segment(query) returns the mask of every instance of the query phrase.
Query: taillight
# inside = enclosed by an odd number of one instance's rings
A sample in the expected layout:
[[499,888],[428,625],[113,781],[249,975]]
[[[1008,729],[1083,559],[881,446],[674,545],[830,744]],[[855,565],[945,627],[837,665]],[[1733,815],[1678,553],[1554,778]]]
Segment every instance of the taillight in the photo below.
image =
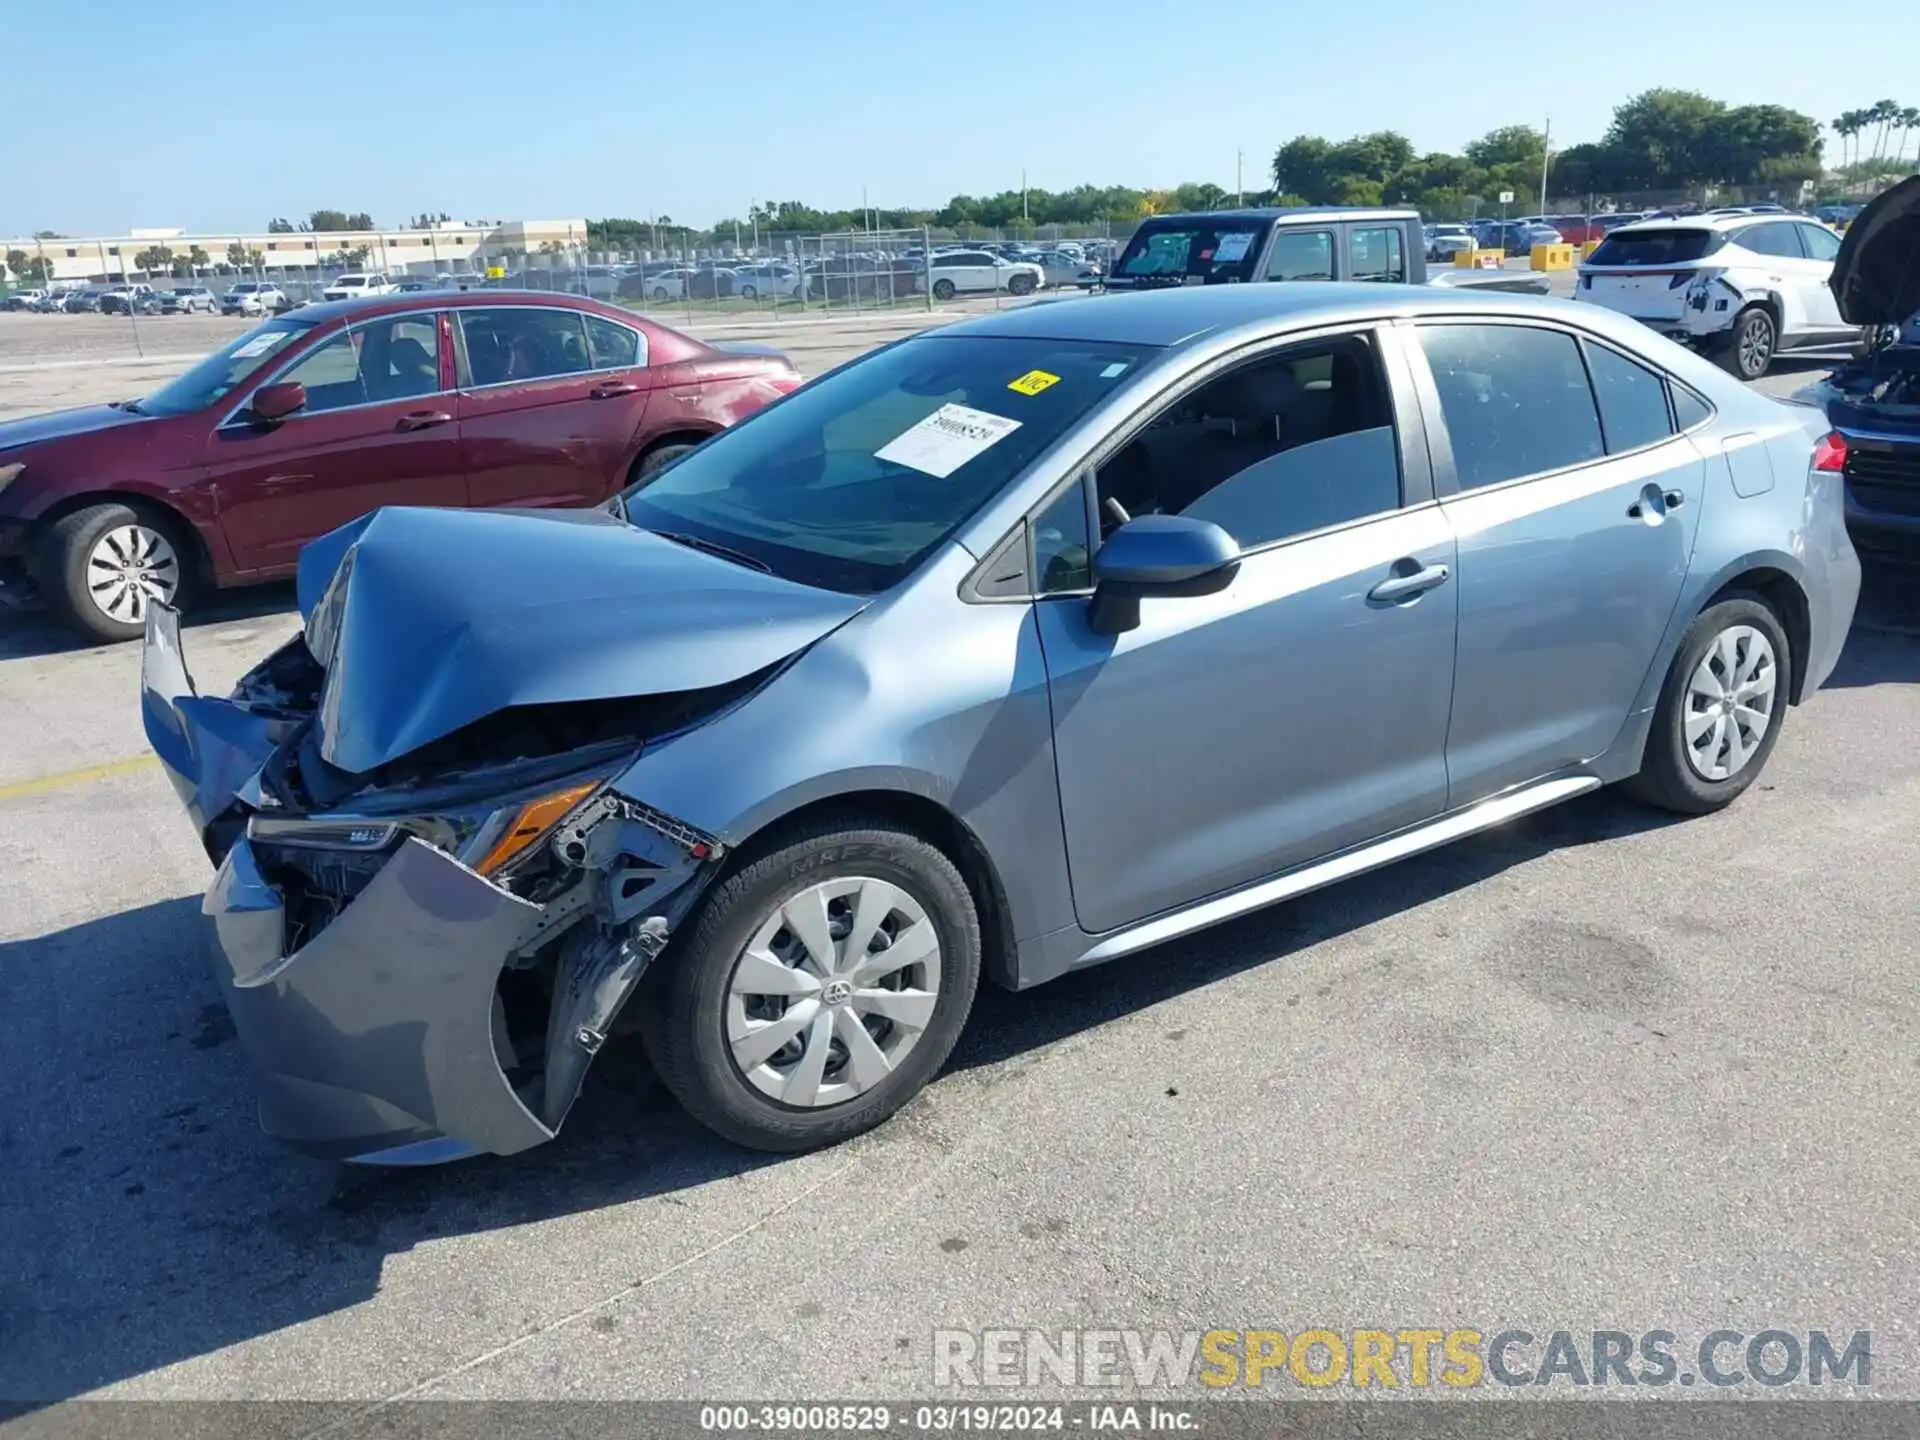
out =
[[1824,435],[1817,441],[1812,454],[1811,468],[1816,472],[1833,473],[1843,473],[1848,452],[1848,447],[1844,436],[1835,430]]

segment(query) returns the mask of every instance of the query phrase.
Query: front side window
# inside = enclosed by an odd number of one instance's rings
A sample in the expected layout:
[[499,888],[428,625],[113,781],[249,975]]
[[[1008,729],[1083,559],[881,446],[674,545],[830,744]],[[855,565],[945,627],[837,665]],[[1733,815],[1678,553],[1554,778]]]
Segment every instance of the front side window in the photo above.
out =
[[1801,223],[1796,226],[1807,257],[1830,262],[1837,258],[1841,245],[1840,237],[1821,226]]
[[459,316],[471,382],[475,386],[528,382],[586,372],[592,368],[582,318],[577,312],[526,307],[504,307],[462,311]]
[[1443,324],[1420,327],[1418,334],[1435,382],[1441,413],[1451,440],[1457,482],[1462,491],[1549,471],[1597,458],[1604,453],[1599,418],[1578,345],[1571,334],[1510,325]]
[[1608,452],[1615,454],[1663,441],[1672,434],[1665,381],[1660,375],[1604,346],[1588,342],[1586,350]]
[[1406,274],[1402,251],[1401,232],[1398,227],[1354,228],[1350,233],[1350,246],[1352,261],[1352,278],[1357,281],[1405,283]]
[[1363,336],[1346,336],[1302,345],[1233,370],[1169,405],[1097,472],[1102,531],[1143,514],[1185,515],[1219,524],[1245,549],[1397,509],[1401,502],[1401,479],[1390,402],[1375,349]]
[[1071,485],[1032,521],[1033,554],[1038,594],[1074,593],[1091,588],[1091,542],[1087,513],[1085,480]]
[[300,382],[308,393],[304,414],[314,414],[361,405],[409,399],[434,394],[440,389],[438,317],[430,313],[395,316],[357,326],[332,338],[279,377],[282,382]]
[[931,334],[917,337],[846,364],[718,436],[622,497],[628,519],[641,528],[725,547],[789,580],[846,593],[872,594],[897,584],[983,505],[1003,491],[1032,460],[1138,369],[1151,350],[1098,343]]
[[1282,231],[1275,237],[1265,276],[1270,281],[1330,281],[1334,279],[1333,234],[1325,231]]

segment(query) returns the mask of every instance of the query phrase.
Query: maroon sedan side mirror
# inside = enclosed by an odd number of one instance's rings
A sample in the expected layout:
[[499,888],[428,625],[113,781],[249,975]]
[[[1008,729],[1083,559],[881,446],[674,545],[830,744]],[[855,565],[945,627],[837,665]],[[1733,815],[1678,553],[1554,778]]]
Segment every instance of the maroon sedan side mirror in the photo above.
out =
[[278,421],[303,409],[308,402],[304,384],[294,381],[266,384],[255,392],[251,406],[252,416],[261,421]]

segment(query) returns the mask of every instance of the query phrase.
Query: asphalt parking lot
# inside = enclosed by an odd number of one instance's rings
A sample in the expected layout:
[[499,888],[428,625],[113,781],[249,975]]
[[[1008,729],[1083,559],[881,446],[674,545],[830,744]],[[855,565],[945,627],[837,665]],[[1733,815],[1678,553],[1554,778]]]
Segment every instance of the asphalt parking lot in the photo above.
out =
[[[1604,792],[1274,910],[1019,996],[985,991],[946,1075],[888,1127],[833,1151],[779,1162],[729,1148],[678,1114],[628,1046],[609,1046],[560,1140],[520,1156],[418,1173],[354,1172],[293,1156],[258,1132],[243,1061],[201,956],[197,909],[208,866],[138,730],[136,647],[83,647],[33,616],[0,618],[0,1383],[0,1399],[48,1401],[76,1396],[233,1398],[926,1396],[935,1327],[1399,1328],[1872,1331],[1873,1383],[1843,1393],[1920,1397],[1913,1235],[1920,1232],[1920,1125],[1915,1110],[1920,834],[1920,577],[1874,569],[1853,636],[1829,688],[1790,716],[1764,780],[1724,814],[1680,823]],[[127,363],[89,317],[0,316],[0,415],[132,392],[232,329],[231,321],[155,319],[183,354]],[[196,679],[218,690],[295,626],[287,590],[229,597],[185,637]],[[811,374],[889,335],[888,325],[840,322],[774,331]],[[1795,361],[1765,383],[1784,394],[1819,372]]]

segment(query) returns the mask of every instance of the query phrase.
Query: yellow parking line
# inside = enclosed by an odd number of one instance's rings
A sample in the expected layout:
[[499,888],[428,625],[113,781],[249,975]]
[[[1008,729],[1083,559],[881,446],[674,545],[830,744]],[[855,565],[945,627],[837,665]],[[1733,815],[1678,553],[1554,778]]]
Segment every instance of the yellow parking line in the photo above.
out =
[[8,784],[0,784],[0,801],[44,793],[136,772],[158,764],[156,757],[148,754]]

